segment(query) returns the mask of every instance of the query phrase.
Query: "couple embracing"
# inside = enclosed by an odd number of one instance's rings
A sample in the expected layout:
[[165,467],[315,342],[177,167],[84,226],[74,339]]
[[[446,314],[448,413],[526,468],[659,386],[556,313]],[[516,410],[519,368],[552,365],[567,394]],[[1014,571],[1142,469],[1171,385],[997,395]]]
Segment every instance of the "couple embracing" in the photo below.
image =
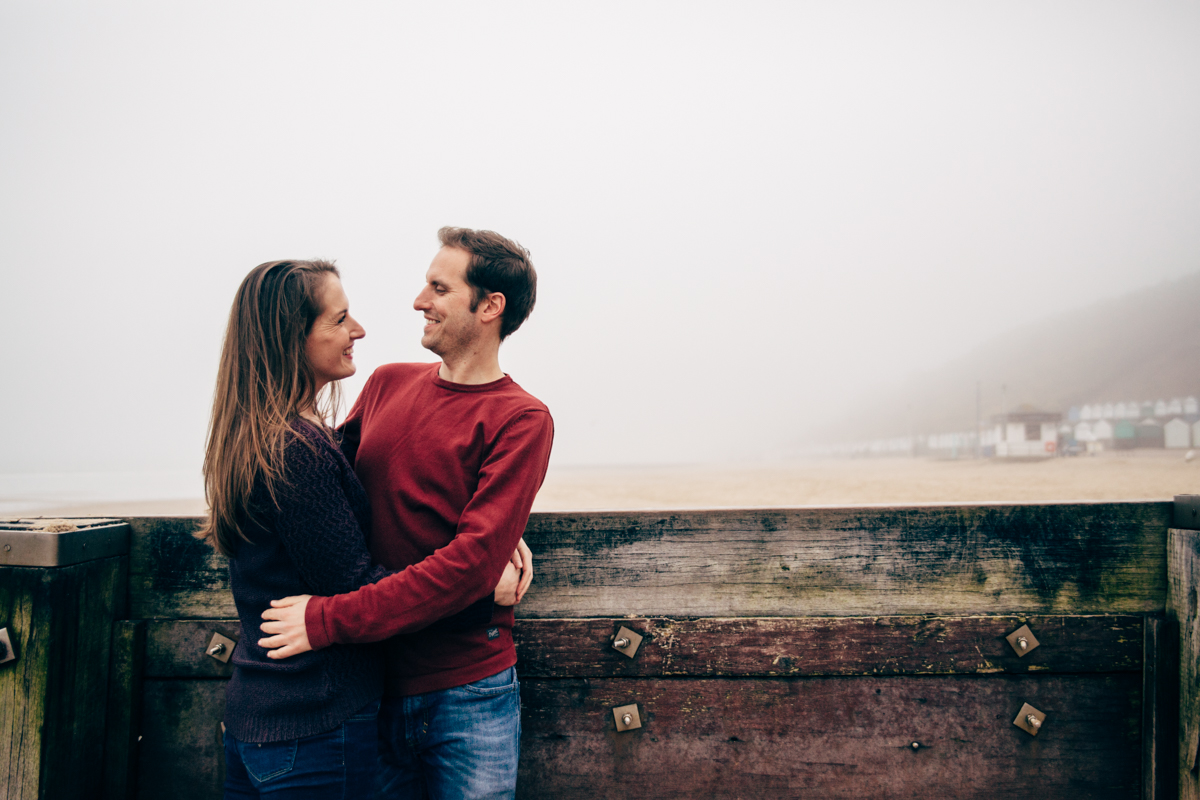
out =
[[554,427],[547,408],[500,371],[499,344],[526,320],[536,299],[536,274],[525,248],[493,232],[445,227],[414,308],[426,319],[421,343],[441,359],[437,364],[388,364],[373,372],[340,429],[330,428],[341,379],[354,374],[353,346],[366,332],[352,316],[335,267],[322,261],[278,261],[260,265],[245,278],[235,298],[222,352],[204,468],[210,515],[198,534],[229,558],[231,585],[244,634],[234,654],[225,714],[226,798],[503,798],[515,793],[521,715],[511,612],[532,579],[531,556],[521,537],[549,460]]

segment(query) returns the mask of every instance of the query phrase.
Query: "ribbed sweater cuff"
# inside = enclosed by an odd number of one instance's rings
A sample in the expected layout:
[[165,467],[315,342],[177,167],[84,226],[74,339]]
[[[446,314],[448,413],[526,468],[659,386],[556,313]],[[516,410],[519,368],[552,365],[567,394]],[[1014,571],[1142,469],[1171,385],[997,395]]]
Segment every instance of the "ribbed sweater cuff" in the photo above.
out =
[[308,602],[305,612],[305,624],[310,646],[315,651],[327,647],[333,643],[325,626],[325,605],[328,598],[313,595]]

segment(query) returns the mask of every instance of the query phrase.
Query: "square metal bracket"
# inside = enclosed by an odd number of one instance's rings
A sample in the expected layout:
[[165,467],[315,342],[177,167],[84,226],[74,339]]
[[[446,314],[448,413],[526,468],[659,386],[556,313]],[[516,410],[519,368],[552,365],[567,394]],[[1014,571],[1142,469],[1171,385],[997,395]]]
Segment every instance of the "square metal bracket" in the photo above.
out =
[[1040,730],[1047,716],[1043,712],[1039,711],[1027,703],[1024,703],[1013,724],[1030,734],[1036,736]]
[[638,649],[643,640],[643,635],[631,630],[624,626],[620,626],[612,641],[612,648],[631,658],[635,656]]
[[1015,631],[1005,637],[1010,645],[1019,657],[1023,657],[1034,649],[1038,647],[1040,643],[1033,634],[1027,625],[1023,625]]
[[613,713],[617,731],[619,732],[641,728],[641,722],[637,703],[618,707],[613,709]]
[[7,628],[0,628],[0,664],[16,660],[16,656],[14,652]]
[[223,663],[228,662],[236,645],[235,641],[219,633],[214,632],[205,650],[205,654]]

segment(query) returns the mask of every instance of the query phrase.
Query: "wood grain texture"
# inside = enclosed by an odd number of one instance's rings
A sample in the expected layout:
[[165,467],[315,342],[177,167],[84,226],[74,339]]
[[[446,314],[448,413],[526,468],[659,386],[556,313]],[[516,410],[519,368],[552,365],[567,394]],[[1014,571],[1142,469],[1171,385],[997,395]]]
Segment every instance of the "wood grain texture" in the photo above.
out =
[[[646,619],[520,620],[514,630],[521,674],[530,677],[652,677],[656,676],[737,677],[1032,673],[1072,673],[1141,671],[1143,618],[1128,616],[994,616],[988,617],[762,618],[713,618],[694,620]],[[1043,644],[1022,658],[1015,654],[1003,637],[1027,622]],[[610,642],[621,624],[646,636],[633,660],[612,649]]]
[[19,800],[95,797],[101,795],[111,634],[114,619],[124,614],[129,557],[119,556],[58,568],[0,567],[0,624],[8,627],[19,658],[0,667],[0,798]]
[[158,620],[148,622],[145,674],[149,678],[227,678],[232,675],[233,665],[228,662],[224,663],[206,654],[207,644],[215,631],[237,642],[241,637],[240,623],[238,619],[217,620]]
[[1140,613],[1161,610],[1165,599],[1165,541],[1171,503],[1099,503],[1087,504],[702,511],[659,513],[540,514],[531,518],[525,537],[535,554],[538,577],[518,613],[527,617],[619,616],[633,612],[647,616],[845,616],[1011,613]]
[[[517,614],[528,619],[627,615],[680,617],[961,615],[1007,613],[1064,614],[1120,614],[1162,611],[1165,601],[1166,532],[1173,505],[1165,502],[824,508],[656,512],[539,513],[531,516],[525,537],[534,551],[537,578]],[[224,560],[191,536],[198,520],[185,518],[131,519],[132,617],[151,619],[228,618],[235,617]]]
[[[523,734],[518,798],[864,798],[945,798],[992,800],[999,797],[1078,798],[1132,798],[1139,793],[1140,675],[1117,674],[1085,676],[1018,676],[913,678],[680,680],[660,679],[522,680]],[[1024,701],[1047,713],[1046,725],[1035,739],[1010,724]],[[617,734],[611,708],[638,702],[644,728]]]
[[219,800],[223,794],[224,772],[224,754],[220,726],[224,710],[225,680],[160,680],[146,679],[141,723],[142,735],[136,797],[140,800]]
[[109,800],[125,800],[133,795],[136,784],[138,743],[142,709],[146,635],[146,622],[125,620],[114,623],[113,628],[107,706],[104,759],[104,799]]
[[[514,632],[522,677],[762,677],[840,675],[1022,674],[1136,672],[1142,670],[1143,618],[1132,616],[996,616],[992,617],[738,618],[688,620],[650,619],[519,620]],[[145,675],[152,678],[210,678],[230,676],[233,668],[203,654],[213,630],[238,640],[238,620],[161,620],[148,622]],[[1043,645],[1020,659],[1003,637],[1024,623],[1030,625]],[[611,649],[612,636],[621,624],[647,636],[633,660]]]
[[131,531],[130,548],[130,617],[136,619],[228,618],[237,616],[229,588],[227,560],[214,552],[208,544],[193,537],[201,518],[172,517],[158,518],[128,518]]
[[1142,800],[1173,800],[1177,797],[1178,679],[1178,635],[1171,620],[1149,616],[1145,621],[1143,666],[1142,741]]
[[1200,672],[1197,668],[1200,660],[1200,616],[1197,612],[1197,594],[1200,589],[1200,531],[1171,529],[1169,541],[1167,619],[1177,625],[1178,637],[1179,690],[1178,759],[1178,797],[1182,800],[1200,800],[1200,756],[1197,752],[1200,746]]

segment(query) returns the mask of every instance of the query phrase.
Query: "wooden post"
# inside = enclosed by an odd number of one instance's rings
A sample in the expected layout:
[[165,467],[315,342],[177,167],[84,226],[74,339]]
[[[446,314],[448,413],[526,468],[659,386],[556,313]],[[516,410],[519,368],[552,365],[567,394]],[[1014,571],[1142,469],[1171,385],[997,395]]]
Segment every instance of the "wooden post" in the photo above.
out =
[[1149,616],[1145,621],[1143,656],[1142,731],[1142,800],[1173,800],[1177,795],[1177,783],[1178,673],[1177,633],[1171,620]]
[[104,797],[108,800],[124,800],[135,796],[136,786],[138,742],[140,738],[143,701],[143,678],[145,661],[146,625],[144,621],[123,620],[114,623],[108,699],[104,769]]
[[1200,781],[1196,772],[1200,766],[1200,692],[1197,685],[1197,666],[1200,659],[1200,636],[1197,630],[1197,593],[1200,588],[1200,530],[1174,528],[1169,531],[1168,562],[1168,586],[1167,609],[1168,619],[1178,626],[1179,657],[1178,664],[1179,709],[1177,770],[1178,780],[1178,797],[1182,800],[1200,800]]
[[[125,615],[127,605],[128,555],[112,555],[114,541],[123,540],[127,549],[128,527],[109,525],[94,538],[73,535],[46,560],[74,562],[63,566],[9,566],[20,556],[30,555],[36,563],[46,536],[25,531],[0,530],[0,547],[10,558],[0,564],[0,626],[7,628],[17,658],[0,666],[0,796],[8,800],[50,800],[97,797],[101,795],[111,635],[114,620]],[[83,561],[88,546],[101,557]]]

